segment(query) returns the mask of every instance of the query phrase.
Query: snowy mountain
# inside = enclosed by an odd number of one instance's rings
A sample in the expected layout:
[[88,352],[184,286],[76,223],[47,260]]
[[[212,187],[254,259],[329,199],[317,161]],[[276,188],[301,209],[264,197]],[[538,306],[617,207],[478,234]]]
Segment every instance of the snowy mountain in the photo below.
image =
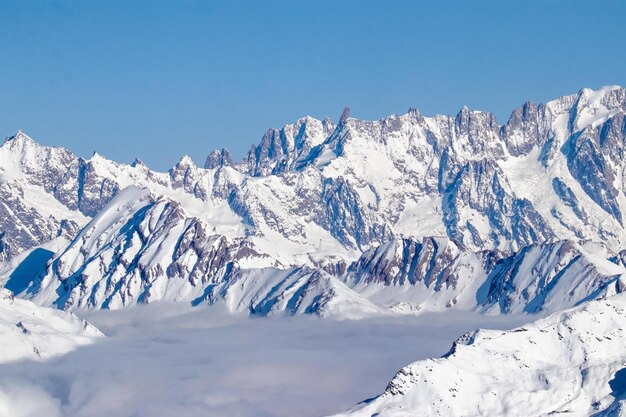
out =
[[[230,239],[215,233],[205,221],[189,215],[174,201],[155,196],[146,190],[129,188],[122,192],[80,232],[72,242],[48,261],[48,267],[34,279],[22,294],[40,304],[66,309],[117,308],[156,300],[183,301],[194,304],[223,302],[232,311],[261,315],[276,313],[344,314],[353,317],[388,311],[399,313],[413,313],[451,308],[499,313],[549,312],[573,306],[586,300],[621,292],[626,287],[626,270],[619,256],[602,245],[588,242],[557,241],[531,245],[511,254],[498,251],[470,251],[446,238],[426,238],[421,241],[406,239],[394,240],[365,252],[355,261],[347,265],[342,262],[325,268],[308,266],[285,266],[270,256],[256,251],[252,239]],[[13,288],[13,279],[6,286]]]
[[179,301],[184,300],[192,303],[224,301],[231,310],[263,315],[273,312],[332,314],[337,311],[345,315],[355,316],[381,312],[378,308],[349,289],[339,280],[322,271],[307,267],[286,268],[268,255],[257,253],[247,239],[230,239],[215,233],[215,229],[202,219],[190,217],[178,203],[169,199],[155,196],[146,190],[129,187],[123,191],[93,219],[63,251],[49,263],[48,273],[34,282],[27,292],[40,304],[66,309],[115,308],[157,300]]
[[0,338],[3,342],[0,346],[0,363],[24,359],[31,359],[40,360],[65,353],[79,346],[91,343],[96,339],[103,336],[101,332],[86,321],[80,319],[72,314],[52,309],[40,307],[28,301],[15,298],[10,291],[0,288]]
[[528,313],[551,312],[571,307],[589,299],[622,292],[626,287],[626,269],[616,262],[616,255],[602,245],[588,242],[558,241],[529,245],[519,251],[508,254],[497,251],[485,251],[475,252],[461,249],[454,242],[444,238],[427,238],[420,242],[407,239],[391,242],[366,252],[355,262],[348,267],[343,279],[355,291],[377,304],[397,312],[435,311],[450,308],[473,310],[490,313]]
[[543,104],[528,103],[513,112],[507,124],[499,125],[493,114],[463,109],[456,116],[423,117],[416,109],[376,121],[354,120],[346,109],[337,124],[308,117],[279,129],[270,129],[240,164],[225,150],[211,152],[201,169],[186,155],[167,173],[154,172],[138,161],[130,165],[118,164],[96,154],[86,161],[63,149],[43,147],[20,132],[0,146],[0,189],[3,193],[0,222],[0,256],[9,262],[25,251],[58,236],[71,240],[50,258],[44,273],[34,273],[22,296],[62,308],[115,308],[160,299],[193,302],[224,302],[233,310],[262,314],[279,311],[296,312],[352,311],[355,306],[361,314],[383,310],[411,312],[453,307],[506,313],[548,311],[572,306],[584,300],[621,291],[624,269],[620,253],[626,236],[623,224],[624,198],[623,157],[626,129],[626,89],[607,86],[597,91],[587,90]]
[[456,341],[450,351],[440,359],[429,359],[413,363],[400,370],[388,385],[383,394],[357,405],[353,410],[336,416],[399,417],[420,415],[471,416],[499,415],[540,416],[556,415],[595,416],[622,416],[626,409],[626,354],[623,348],[626,336],[624,317],[626,310],[626,293],[602,300],[592,301],[574,309],[558,313],[525,326],[509,331],[479,330],[466,334]]

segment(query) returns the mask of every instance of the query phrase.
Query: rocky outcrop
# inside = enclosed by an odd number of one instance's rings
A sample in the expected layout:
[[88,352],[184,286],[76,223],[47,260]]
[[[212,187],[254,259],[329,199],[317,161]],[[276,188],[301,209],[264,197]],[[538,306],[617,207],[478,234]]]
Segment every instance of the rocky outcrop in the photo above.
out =
[[288,171],[298,164],[299,159],[306,157],[312,148],[323,142],[330,133],[334,130],[334,126],[330,120],[319,121],[310,117],[306,117],[298,120],[295,124],[285,126],[281,129],[269,129],[263,136],[259,145],[253,145],[244,162],[246,172],[253,176],[263,176]]
[[207,157],[204,167],[206,169],[211,169],[218,168],[224,166],[230,166],[234,165],[233,159],[229,151],[224,148],[220,150],[213,150]]
[[450,237],[466,245],[477,248],[492,247],[498,248],[509,247],[516,249],[534,242],[550,239],[555,236],[545,220],[537,212],[530,201],[517,198],[511,189],[502,170],[492,161],[483,159],[468,162],[457,174],[455,179],[444,192],[443,203],[444,220]]
[[602,245],[588,242],[559,241],[528,245],[510,255],[499,251],[485,251],[473,252],[446,238],[429,237],[419,241],[408,239],[396,239],[364,252],[362,256],[348,267],[342,278],[349,287],[375,301],[387,304],[395,311],[398,305],[388,304],[389,300],[400,302],[405,310],[414,311],[454,308],[501,313],[530,313],[551,312],[574,306],[587,300],[622,292],[626,281],[626,273],[621,256],[612,252]]

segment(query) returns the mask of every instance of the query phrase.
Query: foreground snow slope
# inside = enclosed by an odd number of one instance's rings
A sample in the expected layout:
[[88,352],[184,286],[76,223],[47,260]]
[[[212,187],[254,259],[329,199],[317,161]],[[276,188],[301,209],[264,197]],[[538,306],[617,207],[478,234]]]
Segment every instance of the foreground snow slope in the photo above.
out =
[[455,342],[450,352],[441,358],[419,361],[405,367],[393,378],[383,394],[356,406],[353,410],[336,416],[354,417],[465,416],[537,416],[560,415],[583,416],[620,416],[625,414],[626,381],[626,293],[604,299],[592,301],[579,307],[552,315],[528,325],[509,331],[480,330],[468,333]]
[[40,307],[29,301],[16,299],[10,291],[0,287],[0,363],[23,359],[44,359],[65,353],[81,345],[89,344],[98,338],[104,336],[94,326],[72,314],[48,308]]

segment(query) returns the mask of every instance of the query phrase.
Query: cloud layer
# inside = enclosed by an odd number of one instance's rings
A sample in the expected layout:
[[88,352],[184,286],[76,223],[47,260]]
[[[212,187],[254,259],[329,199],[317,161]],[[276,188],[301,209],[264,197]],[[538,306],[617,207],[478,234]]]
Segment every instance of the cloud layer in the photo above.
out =
[[455,338],[466,331],[479,327],[508,328],[529,320],[529,317],[491,317],[452,312],[416,317],[382,318],[357,321],[337,321],[307,317],[260,319],[237,317],[213,309],[163,305],[151,305],[120,312],[98,312],[87,317],[110,337],[93,345],[80,348],[62,357],[44,363],[20,362],[0,366],[0,416],[40,416],[43,409],[48,416],[114,417],[119,416],[145,417],[159,415],[256,417],[273,416],[320,416],[340,411],[382,391],[389,380],[399,368],[417,359],[440,355],[446,352]]

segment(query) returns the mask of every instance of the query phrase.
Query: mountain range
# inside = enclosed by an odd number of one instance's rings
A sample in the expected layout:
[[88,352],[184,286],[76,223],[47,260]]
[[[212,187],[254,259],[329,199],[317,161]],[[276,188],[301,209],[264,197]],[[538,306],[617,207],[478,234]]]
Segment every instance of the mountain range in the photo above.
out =
[[[506,124],[500,125],[493,114],[464,108],[455,116],[424,117],[416,109],[375,121],[354,119],[346,108],[337,122],[306,117],[280,129],[270,129],[239,163],[224,149],[210,152],[202,168],[185,156],[167,172],[155,172],[138,160],[129,165],[111,161],[97,154],[86,160],[63,148],[42,146],[21,131],[0,145],[0,287],[0,308],[5,318],[0,327],[21,348],[3,353],[7,359],[52,355],[94,340],[102,334],[65,310],[119,309],[157,301],[223,305],[230,311],[262,316],[308,314],[344,319],[456,309],[490,314],[537,313],[551,316],[510,332],[479,331],[464,335],[442,359],[417,362],[401,370],[382,394],[341,415],[368,416],[449,415],[624,415],[624,356],[621,352],[626,281],[625,214],[626,89],[617,86],[585,90],[541,104],[529,102],[514,110]],[[54,334],[70,334],[59,350]],[[29,322],[17,318],[34,316]]]
[[[542,104],[527,103],[514,110],[507,124],[499,125],[493,114],[463,108],[456,116],[423,117],[416,109],[376,121],[356,120],[345,110],[337,123],[305,117],[280,129],[269,129],[241,162],[235,163],[227,150],[211,151],[202,169],[185,155],[169,172],[154,172],[137,160],[131,165],[116,163],[96,154],[85,160],[62,148],[42,146],[20,131],[0,146],[0,211],[0,255],[8,266],[3,276],[6,287],[41,304],[66,309],[115,308],[157,300],[183,301],[195,304],[225,302],[231,310],[263,315],[276,312],[356,315],[461,308],[505,313],[555,311],[597,296],[622,291],[622,255],[624,198],[623,162],[626,104],[626,89],[607,86],[595,92],[589,89]],[[30,277],[14,276],[18,264],[33,272]]]

